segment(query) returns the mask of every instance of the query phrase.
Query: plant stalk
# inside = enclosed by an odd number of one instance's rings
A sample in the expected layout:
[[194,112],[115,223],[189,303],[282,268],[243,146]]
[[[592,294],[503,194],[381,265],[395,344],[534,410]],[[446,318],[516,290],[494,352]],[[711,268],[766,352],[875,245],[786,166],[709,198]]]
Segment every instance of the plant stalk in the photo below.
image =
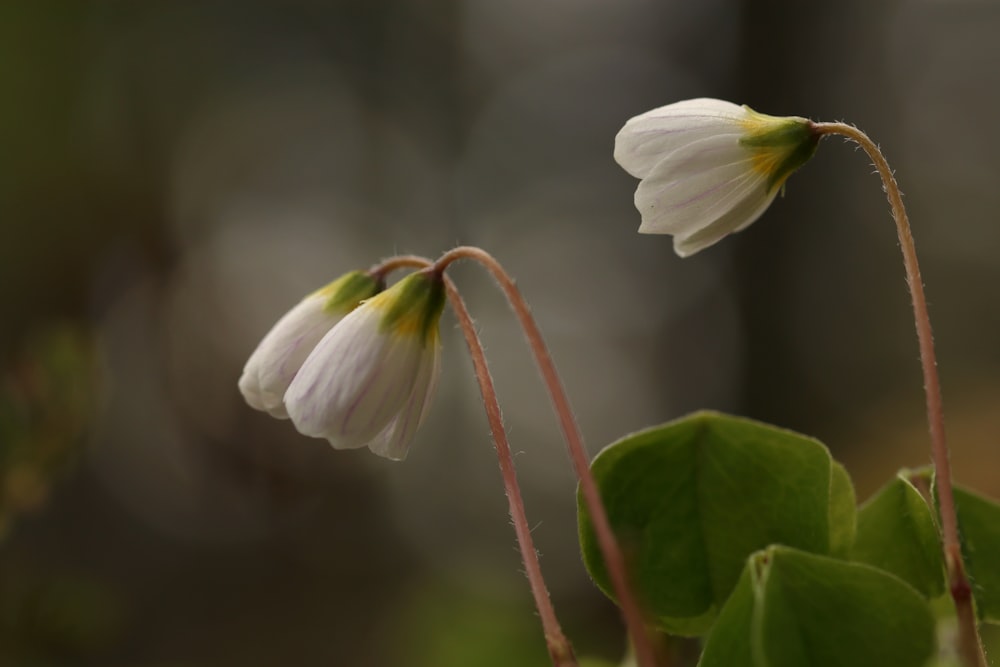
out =
[[[562,631],[543,577],[537,551],[534,545],[499,404],[483,348],[468,310],[460,294],[451,279],[443,275],[449,301],[455,313],[467,343],[493,437],[508,501],[510,514],[530,587],[542,625],[547,647],[554,667],[579,667],[571,645]],[[432,266],[432,262],[425,258],[413,256],[400,256],[389,259],[371,270],[374,275],[382,275],[397,268],[414,267],[424,268]],[[438,267],[437,272],[442,275],[444,267]]]
[[589,465],[589,459],[566,393],[545,342],[525,300],[512,279],[495,258],[479,248],[468,246],[459,246],[443,254],[434,265],[442,270],[457,259],[470,259],[476,261],[488,271],[504,293],[524,332],[554,406],[595,532],[635,653],[638,667],[656,667],[658,663],[654,644],[647,631],[641,608],[630,584],[624,556],[612,529]]
[[913,308],[922,368],[930,433],[943,546],[951,594],[955,604],[959,626],[957,651],[965,667],[987,667],[975,616],[970,586],[962,557],[948,448],[945,434],[942,397],[931,325],[913,237],[901,193],[892,171],[877,145],[862,130],[844,123],[813,123],[813,129],[821,137],[828,135],[839,135],[859,145],[870,157],[882,180],[896,226]]

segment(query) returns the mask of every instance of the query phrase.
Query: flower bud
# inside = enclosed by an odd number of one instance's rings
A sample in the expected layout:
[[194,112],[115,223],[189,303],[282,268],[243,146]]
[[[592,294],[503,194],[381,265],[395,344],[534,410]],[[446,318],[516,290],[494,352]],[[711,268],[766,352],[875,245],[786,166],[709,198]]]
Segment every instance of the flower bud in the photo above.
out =
[[768,116],[726,101],[705,98],[679,102],[655,109],[630,119],[616,136],[615,159],[629,173],[641,179],[635,194],[635,204],[641,215],[640,233],[664,233],[673,235],[675,252],[682,257],[693,254],[746,227],[759,218],[772,202],[787,178],[814,154],[819,139],[812,122],[804,118]]
[[362,271],[354,271],[343,276],[306,297],[280,319],[265,336],[249,358],[238,383],[239,389],[250,406],[279,418],[288,418],[284,403],[285,392],[307,357],[327,332],[362,301],[378,293],[384,286],[381,279]]
[[285,405],[295,426],[304,435],[327,439],[335,449],[367,447],[377,454],[395,460],[405,459],[411,439],[424,418],[436,387],[440,369],[439,323],[445,299],[444,281],[441,275],[431,271],[419,271],[408,276],[390,288],[364,302],[327,333],[306,360],[285,394]]

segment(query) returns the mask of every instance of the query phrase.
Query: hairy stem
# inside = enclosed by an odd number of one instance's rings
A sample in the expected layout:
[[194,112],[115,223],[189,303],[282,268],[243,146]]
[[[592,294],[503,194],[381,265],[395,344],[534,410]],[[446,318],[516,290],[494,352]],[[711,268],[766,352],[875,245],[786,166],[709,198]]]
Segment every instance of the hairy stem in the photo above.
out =
[[[448,297],[467,342],[497,452],[511,517],[526,573],[539,615],[552,663],[556,667],[578,667],[570,642],[564,634],[558,621],[543,577],[537,551],[534,546],[517,477],[513,459],[496,393],[483,348],[468,310],[459,292],[449,277],[443,275]],[[397,268],[414,267],[426,268],[433,265],[429,259],[413,256],[399,256],[387,260],[371,270],[373,274],[382,275]],[[437,270],[443,272],[443,266]]]
[[987,667],[974,613],[970,586],[962,558],[948,449],[944,427],[943,406],[931,325],[914,242],[901,193],[892,171],[877,145],[864,133],[855,127],[842,123],[815,123],[813,127],[818,136],[839,135],[856,143],[868,154],[881,177],[896,225],[912,302],[921,358],[932,451],[944,554],[948,572],[951,594],[956,607],[959,625],[958,651],[964,665],[968,667]]
[[639,667],[657,667],[657,654],[652,640],[646,629],[643,614],[629,581],[624,556],[612,530],[595,481],[589,466],[589,461],[580,430],[575,420],[565,391],[543,338],[526,302],[512,279],[495,258],[477,247],[459,246],[441,256],[435,265],[440,271],[458,259],[473,259],[487,269],[504,293],[522,327],[554,406],[595,532],[634,649]]

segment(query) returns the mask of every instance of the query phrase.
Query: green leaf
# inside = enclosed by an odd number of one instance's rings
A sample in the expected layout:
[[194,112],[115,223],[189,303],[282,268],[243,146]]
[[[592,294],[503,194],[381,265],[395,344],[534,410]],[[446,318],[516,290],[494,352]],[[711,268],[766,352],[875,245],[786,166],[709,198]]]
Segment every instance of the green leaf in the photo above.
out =
[[929,598],[937,597],[945,592],[946,577],[939,531],[931,508],[920,492],[906,477],[909,471],[902,471],[899,475],[880,490],[859,509],[857,534],[850,559],[869,564],[895,574]]
[[846,557],[850,551],[855,540],[857,525],[857,517],[856,498],[852,482],[849,475],[844,466],[833,460],[832,465],[830,483],[830,554],[835,556]]
[[772,547],[751,555],[737,587],[707,639],[699,667],[854,667],[922,667],[935,651],[935,621],[928,604],[917,591],[893,575],[864,564],[847,562],[785,547]]
[[961,533],[963,552],[979,617],[986,622],[1000,623],[1000,504],[962,488],[955,488],[954,493]]
[[750,659],[753,650],[751,630],[754,626],[755,600],[755,586],[751,572],[751,557],[730,597],[721,610],[707,638],[698,667],[746,667],[751,664]]
[[[958,519],[963,556],[980,620],[990,623],[1000,623],[1000,504],[963,487],[955,486],[953,491]],[[935,505],[938,501],[933,468],[928,467],[904,472],[907,479],[915,484],[922,484],[933,492]]]
[[[814,439],[754,421],[704,411],[630,436],[605,448],[591,463],[612,527],[622,543],[636,588],[642,593],[643,602],[662,630],[686,636],[707,632],[717,612],[733,590],[748,555],[771,544],[785,544],[821,554],[842,548],[854,516],[844,508],[850,484],[832,468],[828,450]],[[613,599],[612,588],[582,497],[578,494],[581,547],[585,564],[598,586]],[[840,526],[833,530],[831,518]]]

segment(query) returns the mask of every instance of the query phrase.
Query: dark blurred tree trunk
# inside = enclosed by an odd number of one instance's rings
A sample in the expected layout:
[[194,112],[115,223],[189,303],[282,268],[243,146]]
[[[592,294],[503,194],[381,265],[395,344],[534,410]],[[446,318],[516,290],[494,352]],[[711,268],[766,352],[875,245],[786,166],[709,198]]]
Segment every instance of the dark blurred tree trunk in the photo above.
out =
[[[794,331],[789,328],[789,308],[794,306],[795,257],[802,239],[801,225],[815,225],[821,217],[822,207],[834,198],[822,160],[814,160],[802,170],[810,176],[794,175],[787,184],[788,196],[781,196],[750,232],[743,235],[736,260],[735,287],[739,295],[745,327],[746,358],[744,400],[746,413],[756,418],[808,430],[813,423],[830,418],[827,407],[809,391],[799,359],[789,354]],[[742,45],[734,99],[771,115],[799,115],[821,120],[834,120],[817,116],[827,113],[837,85],[851,65],[842,54],[847,49],[865,48],[863,43],[843,44],[844,34],[857,39],[858,31],[845,28],[859,18],[857,2],[796,3],[785,0],[742,0]],[[832,235],[838,231],[821,230]]]

